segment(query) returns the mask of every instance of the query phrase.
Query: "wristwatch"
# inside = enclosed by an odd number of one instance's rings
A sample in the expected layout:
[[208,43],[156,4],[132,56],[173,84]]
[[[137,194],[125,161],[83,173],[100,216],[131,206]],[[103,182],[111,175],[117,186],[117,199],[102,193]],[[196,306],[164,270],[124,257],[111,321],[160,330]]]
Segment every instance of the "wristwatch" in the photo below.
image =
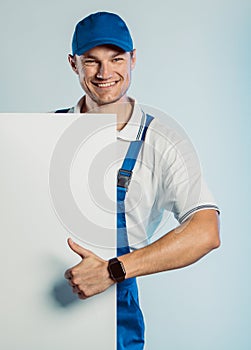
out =
[[108,269],[110,276],[110,278],[119,283],[120,282],[124,281],[126,273],[123,263],[116,258],[113,258],[108,261]]

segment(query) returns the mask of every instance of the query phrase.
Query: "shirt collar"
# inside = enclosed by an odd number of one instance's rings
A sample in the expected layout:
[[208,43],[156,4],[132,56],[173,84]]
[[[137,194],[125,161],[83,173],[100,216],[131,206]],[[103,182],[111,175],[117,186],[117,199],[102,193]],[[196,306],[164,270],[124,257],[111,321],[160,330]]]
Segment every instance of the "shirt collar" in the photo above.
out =
[[83,96],[78,102],[76,106],[74,108],[74,113],[81,113],[81,108],[85,100],[85,96]]
[[[145,123],[145,115],[137,101],[131,98],[130,99],[133,103],[133,111],[130,119],[126,125],[122,130],[118,131],[117,132],[117,138],[123,140],[127,141],[131,141],[140,140],[143,131],[143,127]],[[74,113],[81,113],[81,108],[85,100],[85,96],[83,96],[78,102],[76,106],[74,108]]]
[[117,132],[117,138],[120,139],[127,141],[131,141],[140,140],[143,131],[143,127],[145,122],[145,115],[140,106],[137,102],[136,100],[130,99],[134,102],[133,111],[130,119],[126,125],[122,130],[118,131]]

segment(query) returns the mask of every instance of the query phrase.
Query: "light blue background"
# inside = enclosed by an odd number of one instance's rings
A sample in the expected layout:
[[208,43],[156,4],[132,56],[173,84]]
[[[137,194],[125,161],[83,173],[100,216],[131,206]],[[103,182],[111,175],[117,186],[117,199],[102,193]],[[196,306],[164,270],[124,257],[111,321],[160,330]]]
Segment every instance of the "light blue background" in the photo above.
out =
[[0,69],[1,79],[0,112],[40,112],[72,106],[82,94],[76,78],[68,66],[67,59],[73,29],[77,21],[90,12],[105,10],[117,12],[127,21],[133,34],[138,54],[138,60],[130,92],[139,102],[159,108],[175,117],[183,126],[191,138],[199,154],[206,178],[222,210],[222,247],[189,268],[140,279],[142,304],[147,322],[147,349],[204,350],[247,350],[251,348],[250,326],[251,322],[251,296],[249,206],[250,192],[250,133],[251,129],[250,112],[251,49],[250,45],[251,23],[251,1],[220,0],[132,1],[60,1],[36,1],[26,0],[21,2],[15,1],[1,3],[0,39],[2,52]]

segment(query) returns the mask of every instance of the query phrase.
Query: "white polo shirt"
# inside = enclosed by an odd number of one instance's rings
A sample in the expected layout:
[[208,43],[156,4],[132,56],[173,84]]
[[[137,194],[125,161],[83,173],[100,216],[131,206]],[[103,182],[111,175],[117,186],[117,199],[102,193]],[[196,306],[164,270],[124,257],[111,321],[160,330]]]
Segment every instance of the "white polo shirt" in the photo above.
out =
[[[207,209],[219,210],[215,202],[202,177],[199,160],[192,144],[182,129],[173,119],[168,116],[163,117],[163,113],[159,111],[146,107],[141,106],[135,102],[132,115],[128,123],[122,130],[117,132],[118,148],[118,155],[121,167],[125,156],[129,146],[130,142],[141,139],[145,119],[149,109],[154,119],[151,123],[146,134],[146,137],[134,168],[132,177],[126,197],[125,201],[127,229],[129,245],[132,250],[142,247],[148,244],[155,233],[163,227],[163,214],[167,217],[166,213],[172,213],[179,223],[183,222],[187,219],[194,213],[200,210]],[[69,112],[76,113],[80,113],[81,108],[84,98],[83,96],[76,106],[70,109]],[[162,234],[166,234],[165,230]]]

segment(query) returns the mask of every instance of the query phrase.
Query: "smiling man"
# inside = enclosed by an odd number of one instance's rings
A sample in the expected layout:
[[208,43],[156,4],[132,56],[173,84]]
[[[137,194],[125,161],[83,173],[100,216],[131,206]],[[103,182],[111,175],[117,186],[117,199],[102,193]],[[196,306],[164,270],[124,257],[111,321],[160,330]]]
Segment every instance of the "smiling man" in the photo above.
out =
[[121,48],[107,43],[106,45],[100,45],[89,50],[80,55],[77,54],[68,56],[69,61],[74,72],[78,75],[81,86],[86,93],[86,94],[79,104],[79,112],[84,113],[89,112],[96,112],[99,107],[102,106],[103,113],[113,113],[117,112],[118,120],[118,127],[122,128],[129,119],[133,108],[133,102],[127,97],[126,93],[130,85],[131,79],[131,72],[135,65],[136,61],[135,49],[128,52]]
[[116,102],[129,102],[126,93],[129,87],[131,79],[131,71],[135,65],[135,50],[129,53],[113,45],[102,45],[91,49],[80,56],[76,55],[69,55],[69,61],[76,74],[78,74],[80,83],[83,89],[87,93],[84,107],[88,110],[94,109],[93,107]]
[[[116,282],[117,286],[117,350],[140,350],[144,348],[144,320],[139,305],[136,277],[180,268],[194,263],[219,245],[218,209],[202,178],[197,159],[190,147],[188,141],[175,130],[161,123],[157,115],[151,116],[131,98],[127,94],[131,81],[131,74],[136,62],[136,53],[130,33],[124,21],[114,13],[99,12],[88,16],[78,23],[75,29],[72,45],[72,55],[69,55],[69,61],[73,70],[78,76],[81,86],[85,93],[76,106],[59,112],[80,113],[117,113],[117,145],[124,154],[124,160],[118,169],[117,192],[117,256],[107,261],[69,239],[69,247],[82,258],[80,263],[68,269],[64,274],[74,291],[82,300],[104,291]],[[165,211],[172,212],[179,224],[177,228],[163,234],[161,238],[152,243],[150,241],[160,223]]]

